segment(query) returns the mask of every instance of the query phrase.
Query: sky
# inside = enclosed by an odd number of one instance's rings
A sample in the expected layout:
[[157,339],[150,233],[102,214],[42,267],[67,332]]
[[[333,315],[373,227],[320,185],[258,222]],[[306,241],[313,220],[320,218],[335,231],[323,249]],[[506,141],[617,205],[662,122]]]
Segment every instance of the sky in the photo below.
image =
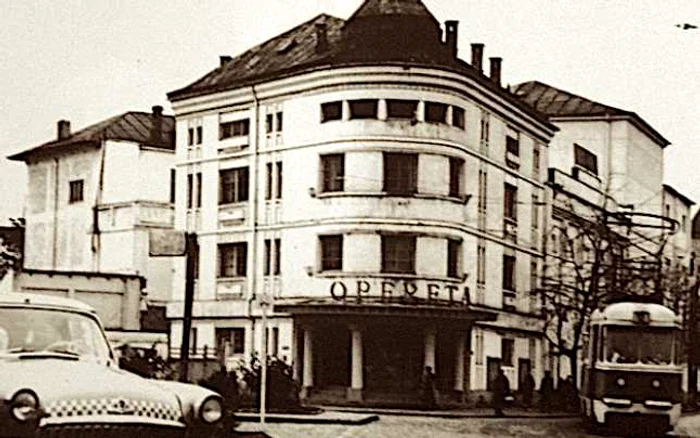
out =
[[[0,2],[0,194],[0,222],[22,215],[26,188],[25,164],[7,161],[3,157],[54,139],[58,119],[70,119],[73,131],[126,111],[149,111],[153,105],[163,105],[166,113],[172,113],[165,93],[187,85],[217,67],[220,55],[234,56],[323,12],[346,20],[364,0],[25,0]],[[470,61],[470,43],[485,43],[485,57],[503,57],[503,84],[537,80],[605,104],[637,113],[672,143],[665,151],[665,182],[700,203],[700,112],[700,29],[682,30],[675,25],[686,22],[700,26],[700,1],[676,0],[422,0],[439,21],[459,20],[459,56]]]

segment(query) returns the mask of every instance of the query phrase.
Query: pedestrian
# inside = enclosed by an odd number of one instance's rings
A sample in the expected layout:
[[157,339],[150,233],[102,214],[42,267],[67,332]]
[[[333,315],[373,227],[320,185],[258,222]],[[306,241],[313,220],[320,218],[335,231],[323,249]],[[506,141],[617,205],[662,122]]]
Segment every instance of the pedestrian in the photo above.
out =
[[427,408],[431,409],[435,408],[436,404],[435,387],[435,376],[431,366],[426,366],[423,375],[421,379],[421,383],[420,387],[421,397],[423,403]]
[[540,396],[540,407],[542,411],[547,412],[551,411],[552,405],[552,400],[554,389],[553,379],[550,371],[545,371],[543,378],[542,377],[539,390]]
[[530,408],[532,405],[533,395],[535,387],[535,382],[534,378],[529,371],[525,377],[524,377],[521,390],[522,392],[522,403],[525,408]]
[[510,384],[502,369],[498,369],[498,374],[495,378],[493,384],[492,404],[494,409],[495,415],[500,417],[504,415],[503,408],[506,402],[506,398],[510,393]]

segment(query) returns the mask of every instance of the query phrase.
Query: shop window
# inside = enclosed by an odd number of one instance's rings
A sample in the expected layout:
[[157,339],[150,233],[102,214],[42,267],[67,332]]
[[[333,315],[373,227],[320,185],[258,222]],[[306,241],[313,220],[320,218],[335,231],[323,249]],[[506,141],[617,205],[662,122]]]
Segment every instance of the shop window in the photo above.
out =
[[229,138],[245,136],[249,135],[249,127],[250,121],[248,119],[234,121],[221,123],[220,125],[219,138],[221,140]]
[[344,189],[344,154],[330,154],[321,156],[321,175],[322,183],[321,192],[342,192]]
[[384,186],[383,190],[390,195],[410,195],[417,192],[418,154],[388,153],[384,153],[383,157],[384,179]]
[[465,111],[462,107],[452,106],[452,125],[457,128],[461,129],[465,129]]
[[359,100],[350,100],[349,103],[350,112],[349,119],[377,119],[378,115],[378,99],[361,99]]
[[597,156],[591,152],[577,144],[574,144],[574,151],[575,165],[584,169],[596,176],[598,175]]
[[393,235],[386,235],[381,238],[382,260],[382,273],[392,273],[415,274],[415,256],[416,240],[415,236]]
[[343,262],[343,235],[328,235],[319,237],[321,248],[321,271],[342,270]]
[[247,242],[235,242],[237,243],[220,244],[218,248],[219,252],[219,277],[242,277],[246,276],[247,264]]
[[73,203],[82,202],[84,198],[84,179],[69,181],[69,203]]
[[342,119],[342,101],[335,101],[321,104],[321,123]]
[[243,167],[239,168],[220,170],[219,199],[219,204],[227,204],[248,201],[249,197],[249,171],[248,167]]
[[387,116],[391,119],[402,119],[415,120],[418,103],[418,100],[410,100],[388,99],[386,100],[387,107]]
[[433,123],[440,123],[447,124],[447,111],[448,105],[442,103],[432,102],[425,102],[424,118],[426,122]]

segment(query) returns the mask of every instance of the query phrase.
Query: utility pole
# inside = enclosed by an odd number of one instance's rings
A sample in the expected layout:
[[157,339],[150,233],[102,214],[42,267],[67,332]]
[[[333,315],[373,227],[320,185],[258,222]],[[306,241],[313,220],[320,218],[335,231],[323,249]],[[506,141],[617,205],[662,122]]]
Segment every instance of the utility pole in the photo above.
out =
[[688,352],[688,362],[687,366],[688,374],[688,405],[694,409],[697,403],[697,358],[697,340],[696,342],[697,320],[698,283],[695,268],[695,259],[694,254],[691,258],[689,270],[690,270],[690,277],[692,282],[690,286],[689,311],[688,325],[686,337]]
[[182,340],[180,351],[180,361],[179,380],[182,382],[187,382],[188,378],[190,347],[190,335],[192,323],[192,312],[194,297],[194,288],[196,261],[198,254],[198,246],[196,233],[188,232],[185,237],[186,243],[185,253],[186,261],[186,268],[185,291]]

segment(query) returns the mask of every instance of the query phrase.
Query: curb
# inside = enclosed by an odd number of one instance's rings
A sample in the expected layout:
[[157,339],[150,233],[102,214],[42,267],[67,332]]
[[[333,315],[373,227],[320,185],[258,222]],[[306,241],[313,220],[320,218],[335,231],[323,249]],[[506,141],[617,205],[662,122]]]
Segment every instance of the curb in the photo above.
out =
[[505,418],[514,419],[551,419],[578,418],[580,414],[572,413],[534,413],[512,412],[510,413],[506,411],[504,416],[500,417],[492,413],[486,413],[463,411],[430,411],[408,410],[381,408],[375,409],[367,408],[339,407],[321,406],[325,411],[332,411],[358,413],[371,413],[377,415],[412,416],[418,416],[449,419],[468,418],[486,418],[501,419]]
[[[355,419],[349,418],[344,418],[322,417],[311,415],[280,415],[270,414],[266,415],[266,423],[282,423],[305,424],[345,425],[365,425],[379,420],[379,415],[362,412],[363,416]],[[260,422],[260,414],[250,414],[235,414],[233,420],[241,422]]]

